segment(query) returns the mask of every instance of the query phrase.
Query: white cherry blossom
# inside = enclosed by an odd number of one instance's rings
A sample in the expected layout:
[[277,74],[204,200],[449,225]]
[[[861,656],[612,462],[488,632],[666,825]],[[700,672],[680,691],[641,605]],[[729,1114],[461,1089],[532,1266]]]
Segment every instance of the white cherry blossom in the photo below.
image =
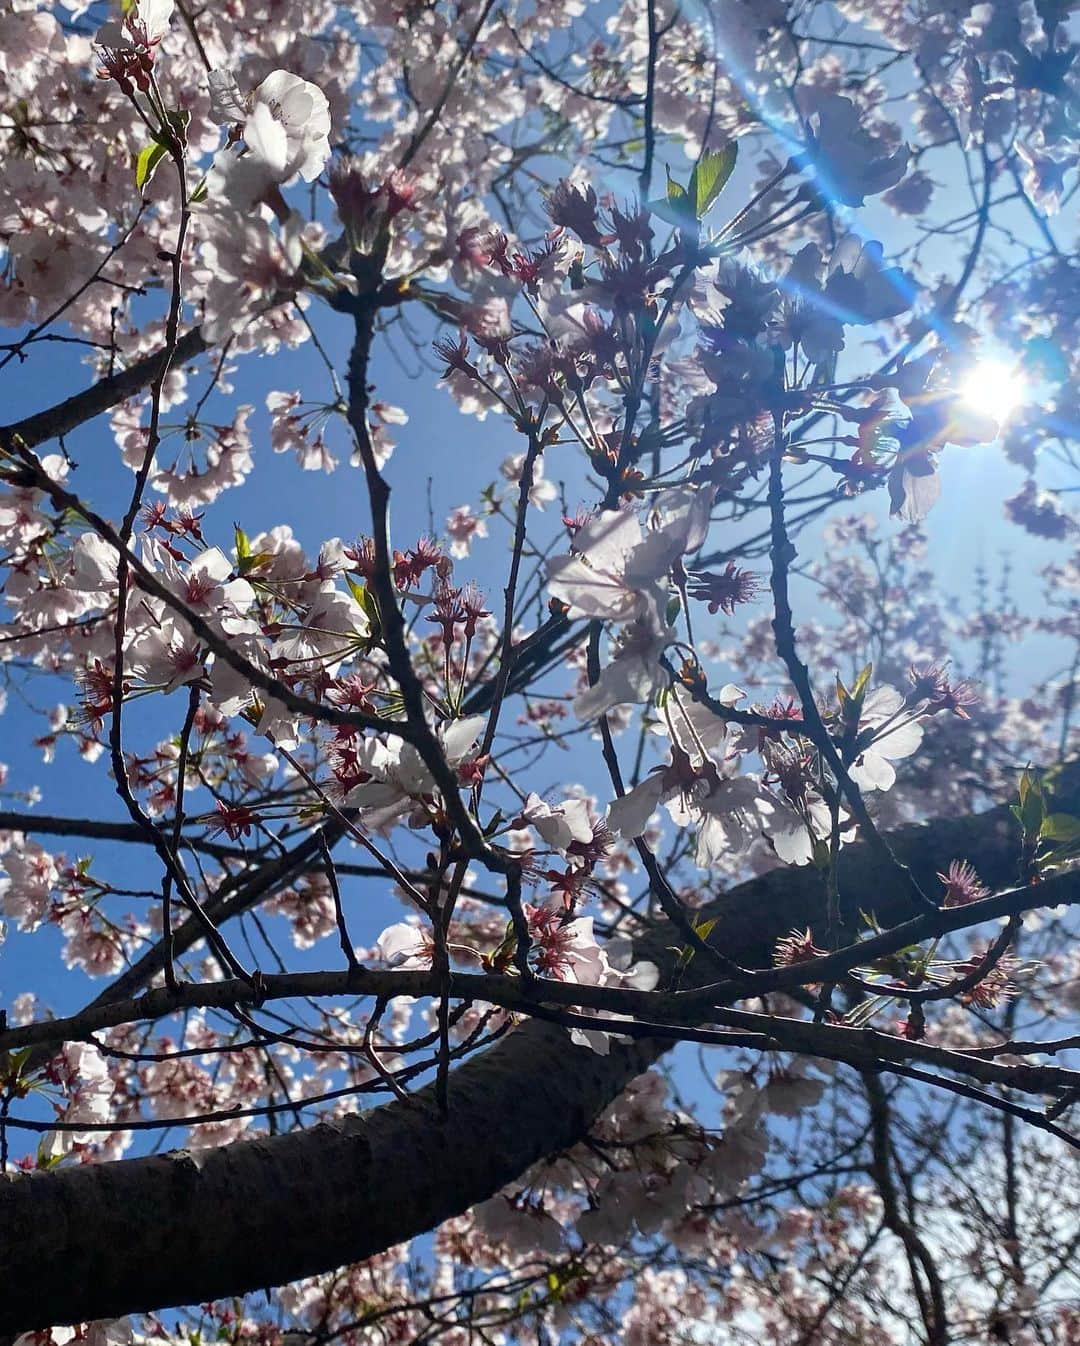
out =
[[[227,202],[234,210],[245,211],[263,199],[272,187],[287,186],[298,177],[311,182],[322,170],[329,156],[330,111],[326,95],[314,84],[285,70],[274,70],[251,93],[243,126],[244,153],[238,154],[230,145],[216,155],[207,186],[213,198]],[[214,113],[225,118],[244,104],[227,76],[216,72],[212,87]]]
[[850,99],[838,94],[815,95],[812,130],[807,158],[813,165],[825,194],[840,204],[860,206],[868,195],[876,195],[899,182],[907,167],[909,152],[905,145],[890,154],[884,140],[865,129],[863,116]]
[[738,774],[738,758],[726,758],[718,771],[711,773],[689,791],[676,793],[663,802],[676,827],[692,827],[696,830],[695,862],[702,869],[714,868],[726,853],[745,851],[760,832],[763,819],[763,799],[759,783],[751,777]]
[[575,532],[571,554],[552,558],[548,563],[549,591],[568,606],[572,616],[593,617],[620,623],[643,619],[658,630],[664,626],[667,601],[666,579],[673,563],[686,552],[698,549],[704,536],[712,497],[709,491],[673,490],[660,494],[653,509],[655,526],[643,530],[634,513],[604,509]]
[[[392,734],[385,741],[373,738],[363,739],[358,750],[361,767],[372,776],[371,781],[356,786],[348,793],[346,801],[349,805],[392,817],[408,809],[417,797],[434,793],[436,788],[434,780],[416,747]],[[486,726],[486,716],[478,715],[441,723],[435,732],[449,766],[456,766],[465,760]]]
[[369,632],[370,624],[367,614],[353,595],[338,588],[330,578],[323,582],[311,600],[307,614],[300,626],[290,627],[273,643],[270,658],[288,665],[295,672],[323,670],[327,676],[334,676],[345,658],[356,651],[357,645]]
[[432,934],[413,923],[400,922],[387,927],[378,937],[375,948],[378,957],[389,966],[403,970],[431,968],[434,946]]
[[917,750],[923,738],[923,727],[905,709],[905,699],[899,691],[889,685],[881,685],[866,695],[859,721],[859,743],[866,743],[849,768],[851,779],[863,790],[889,790],[895,782],[896,773],[892,763],[910,756]]
[[522,810],[522,815],[540,834],[549,847],[556,850],[564,851],[575,841],[587,843],[592,839],[594,831],[585,801],[577,799],[568,799],[557,805],[550,805],[533,792],[529,794]]
[[674,636],[674,629],[665,625],[658,630],[652,626],[650,614],[635,618],[620,628],[612,660],[602,670],[595,684],[578,695],[573,702],[574,713],[580,720],[592,720],[618,704],[647,702],[665,683],[665,675],[659,659]]

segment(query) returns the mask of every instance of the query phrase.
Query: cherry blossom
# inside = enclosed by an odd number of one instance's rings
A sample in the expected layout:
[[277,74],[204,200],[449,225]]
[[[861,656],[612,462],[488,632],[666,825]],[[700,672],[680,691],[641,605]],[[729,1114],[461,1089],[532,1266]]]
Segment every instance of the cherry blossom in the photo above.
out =
[[330,110],[326,96],[316,85],[286,70],[275,70],[256,86],[244,101],[232,83],[218,71],[212,85],[215,114],[223,120],[240,107],[246,111],[241,132],[246,152],[240,156],[226,147],[215,159],[209,182],[210,192],[241,213],[263,199],[271,187],[290,184],[297,176],[308,182],[319,176],[329,157]]
[[379,957],[391,966],[406,968],[430,968],[433,955],[433,942],[431,936],[416,925],[401,922],[390,926],[381,933],[376,943],[376,951]]
[[593,824],[589,821],[587,804],[582,800],[570,799],[554,806],[548,804],[535,793],[531,793],[526,800],[521,816],[539,832],[544,841],[554,849],[564,851],[574,842],[590,842],[593,836]]
[[651,629],[652,613],[635,618],[622,626],[617,637],[611,662],[603,668],[595,684],[577,696],[573,704],[574,713],[582,720],[592,719],[619,704],[645,702],[664,685],[665,675],[659,660],[674,634],[673,629],[666,626],[657,632]]
[[889,153],[884,141],[867,130],[856,106],[849,98],[835,94],[815,95],[811,117],[812,131],[807,156],[826,194],[841,204],[862,206],[866,196],[878,194],[898,183],[904,174],[909,156],[906,146]]
[[[69,1100],[64,1108],[57,1110],[64,1123],[101,1123],[108,1120],[114,1088],[105,1060],[96,1047],[88,1044],[72,1043],[66,1045],[54,1069],[56,1083],[72,1086]],[[41,1152],[54,1160],[67,1153],[74,1147],[89,1143],[93,1133],[74,1130],[47,1131],[41,1142]]]
[[450,555],[459,558],[468,556],[474,541],[486,537],[488,533],[487,525],[483,518],[475,515],[471,507],[466,504],[456,508],[446,520],[446,531],[451,540],[450,545]]
[[707,493],[671,492],[660,499],[658,525],[643,531],[634,514],[609,510],[601,512],[576,531],[570,555],[552,558],[548,563],[549,591],[575,614],[624,623],[638,618],[661,626],[666,608],[664,581],[672,564],[679,556],[700,546],[700,520],[709,503]]
[[924,730],[917,718],[907,711],[905,698],[894,687],[883,685],[876,688],[866,696],[859,719],[858,754],[849,769],[850,776],[862,790],[889,790],[895,784],[896,772],[892,762],[910,757],[922,742]]

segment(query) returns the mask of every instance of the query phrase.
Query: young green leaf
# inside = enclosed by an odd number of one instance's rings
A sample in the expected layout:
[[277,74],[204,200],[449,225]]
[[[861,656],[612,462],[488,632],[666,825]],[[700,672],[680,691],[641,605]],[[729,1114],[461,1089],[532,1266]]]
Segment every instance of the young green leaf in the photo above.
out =
[[666,167],[667,181],[667,200],[672,207],[685,213],[689,213],[689,203],[687,190],[675,179],[670,175],[670,169]]
[[158,166],[168,153],[167,146],[158,139],[154,139],[140,151],[136,162],[135,179],[136,186],[141,189],[151,181]]
[[1056,843],[1073,843],[1080,840],[1080,819],[1064,813],[1052,813],[1043,819],[1039,832],[1040,840]]
[[737,159],[737,142],[732,141],[723,148],[715,151],[706,151],[699,160],[691,176],[688,192],[693,201],[694,212],[698,220],[702,219],[718,197],[731,175]]
[[1013,811],[1020,823],[1026,838],[1038,837],[1048,811],[1041,779],[1038,773],[1026,769],[1021,779],[1019,790],[1019,808],[1013,807]]
[[650,201],[648,205],[650,211],[662,219],[680,229],[696,233],[696,219],[693,198],[681,184],[672,177],[668,168],[666,198]]
[[[719,917],[696,922],[693,928],[695,932],[702,941],[706,940],[718,921]],[[696,951],[693,946],[688,945],[681,950],[679,956],[680,966],[685,968],[690,964]]]

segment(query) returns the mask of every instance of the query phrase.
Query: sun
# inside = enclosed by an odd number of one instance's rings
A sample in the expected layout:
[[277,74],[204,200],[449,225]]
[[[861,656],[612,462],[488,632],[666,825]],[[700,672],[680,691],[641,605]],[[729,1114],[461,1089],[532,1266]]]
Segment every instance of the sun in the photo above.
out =
[[965,402],[973,409],[1000,423],[1004,423],[1025,398],[1025,378],[1017,365],[1001,358],[989,357],[979,360],[971,367],[959,386]]

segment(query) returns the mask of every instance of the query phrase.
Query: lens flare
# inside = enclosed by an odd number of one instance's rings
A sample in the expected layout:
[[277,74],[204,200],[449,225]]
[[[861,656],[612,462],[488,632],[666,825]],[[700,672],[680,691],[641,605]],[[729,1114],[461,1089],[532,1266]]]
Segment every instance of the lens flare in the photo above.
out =
[[975,363],[963,379],[960,386],[963,398],[972,409],[985,415],[1003,424],[1022,402],[1025,394],[1025,380],[1020,368],[1006,360],[997,358],[984,358]]

